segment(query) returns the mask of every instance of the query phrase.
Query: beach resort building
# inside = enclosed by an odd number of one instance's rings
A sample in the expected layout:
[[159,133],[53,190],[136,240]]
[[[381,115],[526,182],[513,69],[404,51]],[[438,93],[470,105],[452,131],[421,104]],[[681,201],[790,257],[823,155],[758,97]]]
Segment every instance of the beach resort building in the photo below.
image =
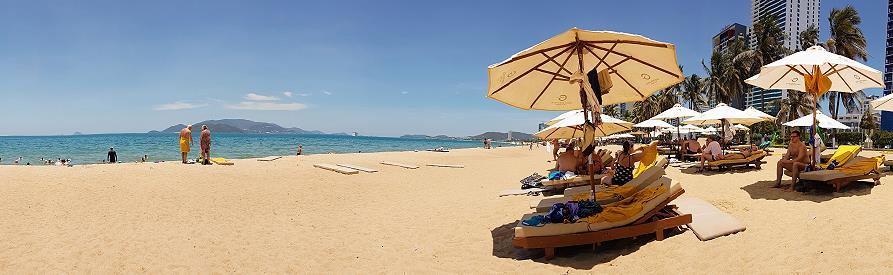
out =
[[[888,20],[886,26],[886,39],[885,62],[883,77],[885,86],[884,91],[885,96],[893,91],[893,0],[888,0],[887,14]],[[881,130],[893,131],[893,112],[882,112],[881,119]]]
[[[752,25],[762,18],[767,17],[773,17],[785,35],[784,46],[789,49],[794,50],[798,50],[800,44],[799,37],[800,32],[806,30],[811,24],[820,27],[819,21],[820,15],[820,0],[752,0]],[[769,114],[776,114],[779,109],[770,103],[787,95],[785,90],[765,90],[756,88],[751,93],[746,94],[746,106],[753,106],[758,109]],[[755,44],[755,37],[751,35],[751,45]]]
[[[729,44],[737,39],[741,39],[746,42],[748,41],[747,36],[748,27],[738,23],[733,23],[726,26],[717,34],[713,37],[712,41],[713,51],[722,51],[726,50]],[[729,104],[732,107],[740,109],[746,108],[745,95],[740,95],[736,98],[733,98]],[[718,102],[712,102],[707,102],[707,106],[705,106],[704,110],[714,108]],[[749,43],[745,43],[745,45],[749,45]]]
[[[870,101],[875,100],[879,98],[879,96],[873,95],[871,96],[867,96],[863,102],[863,106],[861,106],[861,109],[853,112],[847,112],[838,116],[838,121],[852,128],[851,129],[845,130],[839,130],[845,132],[860,132],[863,130],[860,126],[864,113],[870,110]],[[881,122],[883,121],[880,111],[872,110],[876,118]]]

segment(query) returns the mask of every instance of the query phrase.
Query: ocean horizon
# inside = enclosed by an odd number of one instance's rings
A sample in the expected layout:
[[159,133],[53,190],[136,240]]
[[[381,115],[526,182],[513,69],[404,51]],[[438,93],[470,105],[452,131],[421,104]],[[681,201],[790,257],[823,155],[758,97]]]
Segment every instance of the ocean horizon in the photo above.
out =
[[[42,159],[71,159],[74,164],[89,164],[102,163],[106,158],[109,148],[114,148],[117,153],[119,162],[135,162],[147,155],[150,161],[172,161],[180,159],[178,133],[118,133],[114,134],[97,134],[38,136],[0,136],[0,165],[12,165],[15,159],[22,157],[20,164],[43,165]],[[237,159],[295,155],[298,144],[303,145],[303,154],[349,153],[403,151],[423,150],[442,147],[449,149],[482,147],[481,141],[465,140],[419,139],[388,137],[305,134],[257,134],[235,133],[214,133],[212,137],[211,156]],[[194,133],[195,143],[189,156],[190,160],[199,156],[198,133]]]

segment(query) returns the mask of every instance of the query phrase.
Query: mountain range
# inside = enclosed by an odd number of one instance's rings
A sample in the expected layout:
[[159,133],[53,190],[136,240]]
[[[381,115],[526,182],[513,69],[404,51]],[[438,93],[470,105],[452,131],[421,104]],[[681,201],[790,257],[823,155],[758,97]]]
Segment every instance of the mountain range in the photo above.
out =
[[[259,122],[243,119],[222,119],[218,120],[208,120],[192,124],[194,131],[200,131],[201,125],[207,125],[213,132],[222,133],[263,133],[280,134],[284,133],[291,134],[326,134],[320,131],[312,131],[294,127],[290,128],[286,128],[273,123]],[[176,133],[187,126],[182,124],[177,124],[160,131],[149,131],[153,133],[159,132],[164,133]]]

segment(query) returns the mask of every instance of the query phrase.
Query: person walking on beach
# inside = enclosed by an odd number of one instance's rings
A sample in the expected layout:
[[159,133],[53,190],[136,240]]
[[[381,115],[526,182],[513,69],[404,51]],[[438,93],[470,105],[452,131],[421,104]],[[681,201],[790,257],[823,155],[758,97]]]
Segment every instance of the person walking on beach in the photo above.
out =
[[187,164],[187,157],[190,150],[190,146],[195,144],[194,143],[191,130],[193,125],[189,125],[180,131],[179,141],[180,149],[182,156],[182,163]]
[[210,164],[210,155],[211,137],[211,133],[207,125],[202,125],[202,131],[200,136],[200,140],[201,156],[203,160],[203,164]]
[[107,154],[107,161],[110,163],[116,163],[117,161],[117,155],[115,150],[113,149],[115,148],[110,148],[108,153]]
[[299,156],[303,154],[303,149],[302,144],[299,144],[298,146],[296,155]]

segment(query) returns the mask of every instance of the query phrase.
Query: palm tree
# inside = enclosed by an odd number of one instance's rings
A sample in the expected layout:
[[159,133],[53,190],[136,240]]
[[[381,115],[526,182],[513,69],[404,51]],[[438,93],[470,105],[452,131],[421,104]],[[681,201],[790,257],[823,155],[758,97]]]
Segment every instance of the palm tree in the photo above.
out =
[[[785,38],[784,32],[778,25],[775,18],[771,17],[762,17],[753,25],[753,32],[756,43],[754,47],[735,56],[734,59],[744,68],[750,68],[751,72],[756,71],[752,68],[758,68],[781,58],[789,53],[788,49],[784,47],[783,42]],[[765,93],[761,93],[761,100],[765,104],[760,108],[766,111],[765,100]]]
[[806,29],[799,34],[800,46],[800,51],[805,50],[812,46],[816,45],[820,45],[824,47],[819,41],[819,32],[818,28],[814,25],[809,25]]
[[790,121],[806,115],[812,113],[812,106],[813,98],[805,93],[794,90],[788,90],[788,96],[777,99],[772,102],[779,110],[776,116],[778,119],[775,121],[780,124],[784,122]]
[[878,128],[878,119],[874,112],[867,110],[868,111],[864,112],[860,122],[860,126],[859,127],[863,130],[877,130]]
[[602,114],[603,114],[617,118],[621,115],[619,106],[615,104],[611,105],[606,105],[602,106]]
[[682,83],[681,101],[688,104],[689,108],[695,110],[700,110],[699,106],[705,103],[705,98],[702,93],[704,87],[704,83],[698,75],[692,74],[685,79]]
[[[866,42],[865,38],[859,26],[861,19],[856,9],[849,5],[841,9],[832,9],[831,13],[828,19],[829,23],[830,37],[825,44],[829,51],[851,59],[858,60],[867,61]],[[857,93],[850,93],[828,92],[827,95],[829,107],[833,118],[837,119],[839,115],[839,108],[842,104],[847,112],[853,112],[859,109],[862,104],[862,99],[864,95],[861,91]]]

